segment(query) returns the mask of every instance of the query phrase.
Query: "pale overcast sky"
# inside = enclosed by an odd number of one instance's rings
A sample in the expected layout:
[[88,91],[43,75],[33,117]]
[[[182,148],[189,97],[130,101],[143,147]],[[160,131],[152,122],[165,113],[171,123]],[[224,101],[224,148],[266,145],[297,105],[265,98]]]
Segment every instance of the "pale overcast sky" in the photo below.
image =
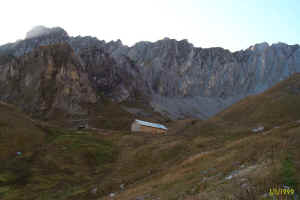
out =
[[0,44],[11,42],[24,38],[28,30],[37,25],[43,25],[49,27],[59,26],[63,28],[72,36],[85,36],[90,35],[106,41],[121,39],[123,43],[130,46],[139,41],[156,41],[165,37],[173,38],[178,40],[187,39],[197,47],[212,47],[219,46],[233,51],[247,48],[251,45],[265,41],[271,43],[284,42],[290,44],[300,43],[300,4],[298,0],[126,0],[77,0],[53,0],[49,1],[33,0],[2,0],[0,10],[1,27],[0,36]]

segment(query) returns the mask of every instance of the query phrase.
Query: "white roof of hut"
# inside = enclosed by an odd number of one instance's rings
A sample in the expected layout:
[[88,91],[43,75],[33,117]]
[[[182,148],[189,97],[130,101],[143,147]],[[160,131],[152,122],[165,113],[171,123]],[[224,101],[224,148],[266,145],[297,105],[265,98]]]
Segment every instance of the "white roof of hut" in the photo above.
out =
[[147,122],[146,121],[138,120],[136,118],[135,122],[139,123],[138,124],[146,126],[153,127],[161,129],[168,130],[166,126],[160,124]]

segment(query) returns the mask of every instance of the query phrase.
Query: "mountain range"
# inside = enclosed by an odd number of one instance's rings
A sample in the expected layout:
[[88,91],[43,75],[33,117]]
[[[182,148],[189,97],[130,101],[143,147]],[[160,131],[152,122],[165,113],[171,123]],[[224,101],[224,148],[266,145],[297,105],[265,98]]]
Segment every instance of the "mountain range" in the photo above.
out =
[[56,111],[61,111],[72,114],[73,113],[88,114],[87,106],[102,102],[104,98],[114,102],[135,102],[140,99],[155,111],[172,119],[177,119],[190,117],[206,119],[212,116],[245,97],[262,92],[295,73],[300,71],[300,46],[280,43],[270,45],[266,43],[255,44],[247,49],[234,52],[221,48],[205,48],[195,47],[186,40],[177,41],[173,39],[165,38],[156,42],[140,42],[131,47],[122,44],[121,40],[106,42],[93,37],[72,37],[62,28],[48,28],[40,26],[28,32],[26,39],[0,46],[0,100],[18,105],[27,112],[39,116],[46,116]]

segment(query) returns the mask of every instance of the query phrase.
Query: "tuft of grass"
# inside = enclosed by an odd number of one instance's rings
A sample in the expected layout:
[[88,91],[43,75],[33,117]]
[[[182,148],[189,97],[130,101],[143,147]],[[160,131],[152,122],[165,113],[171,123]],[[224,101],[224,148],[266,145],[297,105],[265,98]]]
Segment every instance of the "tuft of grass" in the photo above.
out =
[[296,188],[297,187],[296,172],[297,174],[296,169],[291,156],[289,153],[288,155],[282,162],[281,171],[281,175],[283,184],[292,188]]

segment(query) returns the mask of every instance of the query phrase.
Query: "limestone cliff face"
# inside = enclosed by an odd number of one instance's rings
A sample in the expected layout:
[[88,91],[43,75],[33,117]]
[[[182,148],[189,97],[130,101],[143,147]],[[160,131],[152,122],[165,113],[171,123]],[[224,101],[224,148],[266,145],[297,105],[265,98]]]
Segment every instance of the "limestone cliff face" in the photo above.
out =
[[1,100],[21,106],[24,110],[37,116],[44,117],[56,109],[57,110],[68,111],[71,113],[83,113],[87,111],[83,108],[84,104],[94,103],[98,100],[89,82],[87,73],[82,72],[79,70],[80,64],[71,47],[67,44],[58,44],[38,48],[26,55],[13,59],[9,62],[0,66],[0,84]]
[[167,38],[156,43],[142,42],[129,49],[128,56],[138,64],[143,72],[143,77],[146,82],[150,84],[155,95],[152,101],[152,105],[160,111],[164,111],[176,116],[193,116],[204,117],[210,116],[216,113],[246,96],[264,91],[280,81],[285,79],[294,73],[300,71],[299,53],[300,49],[298,45],[290,46],[282,43],[274,44],[270,46],[266,43],[258,44],[251,47],[245,50],[232,53],[230,51],[220,48],[207,48],[209,49],[196,48],[186,40],[178,41]]
[[114,101],[120,102],[126,100],[135,100],[136,96],[140,94],[148,94],[149,88],[142,78],[141,70],[126,54],[122,54],[122,49],[125,48],[121,43],[117,42],[116,43],[112,42],[107,44],[94,38],[88,37],[78,37],[69,39],[68,42],[72,47],[81,61],[83,67],[83,71],[86,71],[92,84],[96,91],[104,96],[109,98]]
[[[138,96],[142,95],[158,111],[174,118],[187,117],[195,117],[206,118],[218,112],[246,96],[264,91],[280,81],[285,79],[294,73],[300,71],[300,49],[298,45],[288,45],[281,43],[271,45],[264,43],[254,45],[245,50],[234,52],[221,48],[196,48],[186,40],[178,41],[166,38],[156,42],[141,42],[131,47],[124,46],[120,40],[107,43],[92,37],[69,37],[63,29],[57,28],[51,30],[47,29],[40,35],[11,44],[0,47],[0,60],[1,70],[0,81],[7,83],[0,86],[2,91],[1,99],[18,99],[12,88],[16,87],[11,80],[15,80],[19,76],[25,76],[20,66],[24,65],[26,58],[33,59],[33,55],[44,52],[38,46],[53,44],[66,43],[71,47],[68,51],[72,52],[72,62],[76,59],[76,65],[61,67],[67,70],[74,69],[70,77],[79,77],[78,85],[70,83],[77,96],[81,96],[82,83],[97,95],[104,96],[118,102],[129,100],[135,101]],[[50,72],[42,71],[44,79],[35,78],[35,82],[41,84],[46,77],[50,77],[49,73],[53,73],[49,68]],[[60,97],[52,101],[64,102],[59,104],[69,108],[71,103]],[[29,78],[21,77],[22,86],[30,84],[31,76]],[[36,91],[29,88],[35,88],[38,84],[28,87],[28,92]],[[37,55],[37,62],[42,63],[41,55]],[[87,95],[87,99],[96,100],[93,96]],[[42,69],[38,67],[34,73],[38,73]],[[50,67],[48,60],[44,65]],[[21,94],[24,88],[18,88]],[[64,89],[66,93],[69,89]]]
[[188,97],[198,95],[206,97],[219,97],[226,98],[242,94],[249,94],[263,91],[283,79],[300,70],[298,54],[299,46],[291,46],[284,44],[275,44],[271,46],[265,43],[255,45],[246,50],[233,53],[227,50],[220,48],[208,48],[210,49],[195,48],[185,40],[179,41],[169,39],[165,39],[154,43],[139,43],[135,46],[131,48],[128,54],[130,58],[137,62],[137,63],[143,71],[146,81],[152,84],[152,89],[159,95],[173,97]]
[[[103,41],[90,37],[69,37],[66,32],[59,28],[43,30],[39,35],[14,43],[5,45],[0,48],[0,82],[2,81],[0,88],[0,98],[4,101],[19,105],[27,111],[31,113],[48,113],[55,108],[70,113],[87,112],[81,105],[87,103],[101,102],[103,96],[114,101],[120,102],[125,100],[130,101],[134,101],[142,96],[147,96],[142,93],[149,89],[141,78],[141,75],[139,70],[128,57],[119,55],[118,59],[114,58],[111,52],[122,45],[113,42],[108,45]],[[16,73],[9,77],[9,71],[16,71]],[[23,88],[25,82],[28,84]]]

